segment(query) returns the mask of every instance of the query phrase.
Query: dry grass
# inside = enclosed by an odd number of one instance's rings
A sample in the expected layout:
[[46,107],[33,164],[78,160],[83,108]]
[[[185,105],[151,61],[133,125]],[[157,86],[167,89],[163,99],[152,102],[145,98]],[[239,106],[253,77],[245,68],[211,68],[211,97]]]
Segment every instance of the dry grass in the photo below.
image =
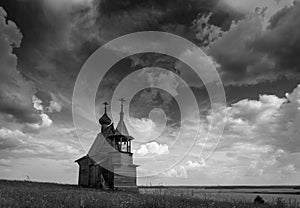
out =
[[258,205],[243,201],[214,201],[210,199],[200,199],[189,197],[165,196],[158,196],[146,194],[129,193],[121,192],[107,192],[98,190],[79,188],[75,186],[54,184],[50,183],[43,183],[20,181],[10,181],[0,180],[0,207],[38,207],[40,208],[47,207],[51,208],[56,207],[87,207],[95,207],[112,208],[116,207],[149,208],[165,208],[212,207],[228,208],[239,207],[245,208],[252,207],[262,208],[266,207],[290,208],[299,207],[299,204],[289,202],[287,203],[281,200],[278,201],[271,204]]

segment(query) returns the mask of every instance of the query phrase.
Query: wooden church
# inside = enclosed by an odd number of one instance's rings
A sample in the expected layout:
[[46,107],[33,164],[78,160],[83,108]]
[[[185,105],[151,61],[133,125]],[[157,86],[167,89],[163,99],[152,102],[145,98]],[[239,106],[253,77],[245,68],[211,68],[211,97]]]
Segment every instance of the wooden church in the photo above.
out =
[[133,164],[133,153],[131,153],[131,141],[134,139],[129,134],[124,121],[123,103],[125,99],[120,99],[121,105],[120,119],[116,129],[108,116],[106,106],[109,104],[105,103],[105,111],[103,115],[99,120],[101,127],[101,131],[97,136],[86,156],[82,157],[75,161],[79,166],[79,177],[78,182],[79,186],[86,187],[121,190],[128,190],[137,191],[136,172],[137,165]]

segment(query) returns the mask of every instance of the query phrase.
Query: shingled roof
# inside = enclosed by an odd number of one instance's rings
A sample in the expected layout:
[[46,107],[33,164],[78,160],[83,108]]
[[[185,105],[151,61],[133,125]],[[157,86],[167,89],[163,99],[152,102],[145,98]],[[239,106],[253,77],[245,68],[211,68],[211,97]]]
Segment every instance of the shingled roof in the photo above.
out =
[[122,135],[127,136],[129,135],[127,128],[123,119],[121,120],[120,120],[118,124],[116,129],[118,132],[119,133]]

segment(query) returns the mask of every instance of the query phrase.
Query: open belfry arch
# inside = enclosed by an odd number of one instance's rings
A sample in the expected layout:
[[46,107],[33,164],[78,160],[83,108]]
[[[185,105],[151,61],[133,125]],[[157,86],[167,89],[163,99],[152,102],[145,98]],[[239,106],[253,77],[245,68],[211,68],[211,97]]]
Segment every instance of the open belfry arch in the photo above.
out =
[[78,186],[91,187],[109,189],[116,189],[121,190],[123,189],[137,191],[136,172],[137,165],[133,164],[133,154],[131,151],[133,138],[129,134],[124,121],[124,117],[123,106],[125,101],[122,97],[120,100],[121,104],[120,119],[116,129],[111,120],[107,114],[107,107],[108,103],[104,102],[104,113],[99,120],[101,127],[101,132],[97,136],[88,152],[88,154],[75,161],[79,166],[79,173]]

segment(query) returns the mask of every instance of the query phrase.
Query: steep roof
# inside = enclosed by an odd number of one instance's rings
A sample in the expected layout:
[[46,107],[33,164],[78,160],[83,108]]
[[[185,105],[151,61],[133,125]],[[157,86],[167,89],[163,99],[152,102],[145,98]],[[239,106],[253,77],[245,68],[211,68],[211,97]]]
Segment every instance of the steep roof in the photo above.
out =
[[92,158],[95,162],[95,163],[99,164],[106,160],[108,156],[108,153],[116,151],[110,144],[108,140],[106,139],[102,133],[99,133],[96,138],[90,149],[88,153],[88,156]]
[[128,131],[123,119],[120,119],[119,123],[118,124],[116,129],[118,132],[119,133],[122,135],[126,136],[129,135]]
[[129,135],[128,131],[124,122],[124,118],[123,103],[126,101],[122,98],[118,101],[121,101],[121,104],[120,119],[116,129],[116,133],[120,135],[128,136]]

